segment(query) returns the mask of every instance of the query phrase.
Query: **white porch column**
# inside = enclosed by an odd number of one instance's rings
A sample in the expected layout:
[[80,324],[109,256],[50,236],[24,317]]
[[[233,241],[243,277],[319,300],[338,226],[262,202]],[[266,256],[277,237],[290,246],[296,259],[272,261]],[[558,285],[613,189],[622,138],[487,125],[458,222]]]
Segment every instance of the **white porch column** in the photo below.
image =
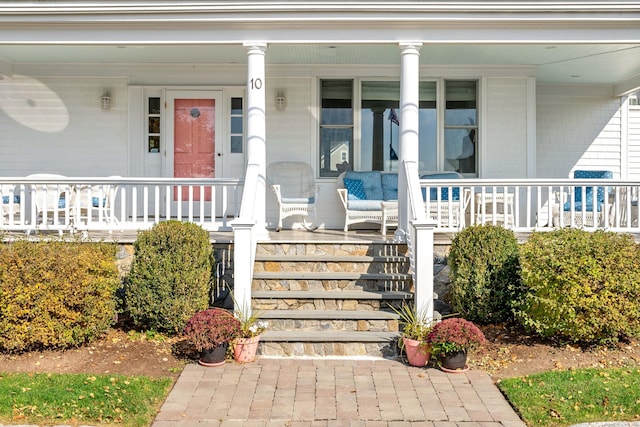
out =
[[266,127],[265,80],[265,52],[267,47],[266,43],[258,42],[248,42],[243,45],[247,48],[248,62],[247,93],[247,165],[258,165],[258,179],[256,191],[255,210],[255,232],[257,236],[267,236],[266,225]]
[[[399,141],[399,164],[402,165],[406,162],[418,162],[419,156],[419,50],[423,43],[415,42],[403,42],[399,44],[401,51],[400,105],[399,130],[400,134]],[[398,185],[398,207],[399,211],[398,226],[395,235],[397,240],[405,241],[410,219],[410,208],[407,193],[407,185],[406,168],[399,168]]]

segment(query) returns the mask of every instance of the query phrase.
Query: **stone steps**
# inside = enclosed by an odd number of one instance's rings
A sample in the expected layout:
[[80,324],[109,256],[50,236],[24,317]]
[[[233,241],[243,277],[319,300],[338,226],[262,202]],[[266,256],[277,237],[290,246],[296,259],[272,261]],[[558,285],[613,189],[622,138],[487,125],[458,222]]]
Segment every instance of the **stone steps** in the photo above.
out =
[[405,246],[387,242],[351,243],[300,243],[292,244],[271,242],[258,245],[252,288],[252,308],[271,324],[262,337],[259,349],[259,354],[279,356],[365,356],[390,357],[397,355],[398,317],[389,307],[398,307],[413,299],[411,278]]
[[269,322],[269,331],[343,331],[398,332],[398,315],[392,311],[369,311],[347,310],[272,310],[264,313],[263,318]]

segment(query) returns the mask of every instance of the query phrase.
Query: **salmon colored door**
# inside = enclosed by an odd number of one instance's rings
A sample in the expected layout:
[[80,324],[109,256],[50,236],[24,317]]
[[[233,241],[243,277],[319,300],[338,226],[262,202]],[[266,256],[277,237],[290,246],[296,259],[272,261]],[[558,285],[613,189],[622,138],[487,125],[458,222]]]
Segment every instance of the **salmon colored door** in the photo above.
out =
[[[173,177],[178,178],[215,178],[215,129],[216,99],[174,99],[174,136]],[[206,187],[203,200],[199,191],[194,191],[193,197],[194,201],[211,201],[211,189]],[[189,201],[188,187],[182,187],[181,201]],[[178,200],[178,188],[174,190],[174,201]]]

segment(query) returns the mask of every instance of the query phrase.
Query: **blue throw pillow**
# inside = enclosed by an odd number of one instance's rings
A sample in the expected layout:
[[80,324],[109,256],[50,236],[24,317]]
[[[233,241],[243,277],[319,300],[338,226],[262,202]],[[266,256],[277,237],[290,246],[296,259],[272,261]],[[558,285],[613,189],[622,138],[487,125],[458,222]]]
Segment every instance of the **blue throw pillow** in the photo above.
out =
[[354,179],[361,180],[367,200],[383,200],[383,191],[381,181],[381,171],[349,171],[345,173],[345,179]]
[[64,197],[60,197],[58,201],[58,208],[61,209],[65,208],[66,206],[66,201]]
[[[439,199],[443,201],[449,201],[449,191],[448,187],[443,187],[439,189],[435,187],[429,187],[429,195],[430,201],[436,201]],[[459,179],[460,175],[455,172],[441,172],[443,173],[438,173],[423,175],[419,179]],[[452,187],[452,201],[460,201],[460,187]],[[426,189],[423,188],[422,191],[423,195],[423,199],[427,200],[426,199]],[[443,197],[439,197],[440,194]]]
[[[9,204],[10,198],[10,196],[3,196],[2,199],[2,203],[5,204]],[[14,195],[13,198],[13,203],[18,204],[20,203],[20,196],[16,195]]]
[[106,199],[102,199],[102,205],[100,205],[100,201],[99,197],[92,197],[92,206],[97,208],[98,207],[102,206],[106,206]]
[[363,185],[363,181],[359,180],[344,178],[344,186],[347,191],[348,196],[348,200],[365,200],[366,196]]
[[382,182],[383,198],[385,200],[398,200],[398,175],[395,173],[385,173],[381,175]]

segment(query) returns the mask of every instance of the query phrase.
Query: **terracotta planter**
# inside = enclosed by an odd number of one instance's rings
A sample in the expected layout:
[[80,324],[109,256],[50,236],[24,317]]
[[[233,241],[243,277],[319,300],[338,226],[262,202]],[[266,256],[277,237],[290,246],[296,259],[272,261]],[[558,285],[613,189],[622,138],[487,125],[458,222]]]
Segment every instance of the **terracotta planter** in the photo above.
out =
[[226,355],[228,347],[228,343],[224,343],[210,350],[204,350],[202,353],[198,363],[203,366],[212,367],[221,365],[225,363]]
[[253,362],[255,359],[258,346],[260,338],[259,334],[258,336],[253,337],[249,338],[237,338],[234,342],[233,346],[234,360],[239,363],[246,363]]
[[408,362],[411,366],[422,367],[426,366],[429,361],[430,357],[430,353],[428,345],[424,341],[420,341],[403,337],[404,349],[407,356]]
[[467,352],[463,351],[452,353],[447,353],[441,357],[441,364],[444,371],[451,372],[462,372],[468,370],[467,361]]

